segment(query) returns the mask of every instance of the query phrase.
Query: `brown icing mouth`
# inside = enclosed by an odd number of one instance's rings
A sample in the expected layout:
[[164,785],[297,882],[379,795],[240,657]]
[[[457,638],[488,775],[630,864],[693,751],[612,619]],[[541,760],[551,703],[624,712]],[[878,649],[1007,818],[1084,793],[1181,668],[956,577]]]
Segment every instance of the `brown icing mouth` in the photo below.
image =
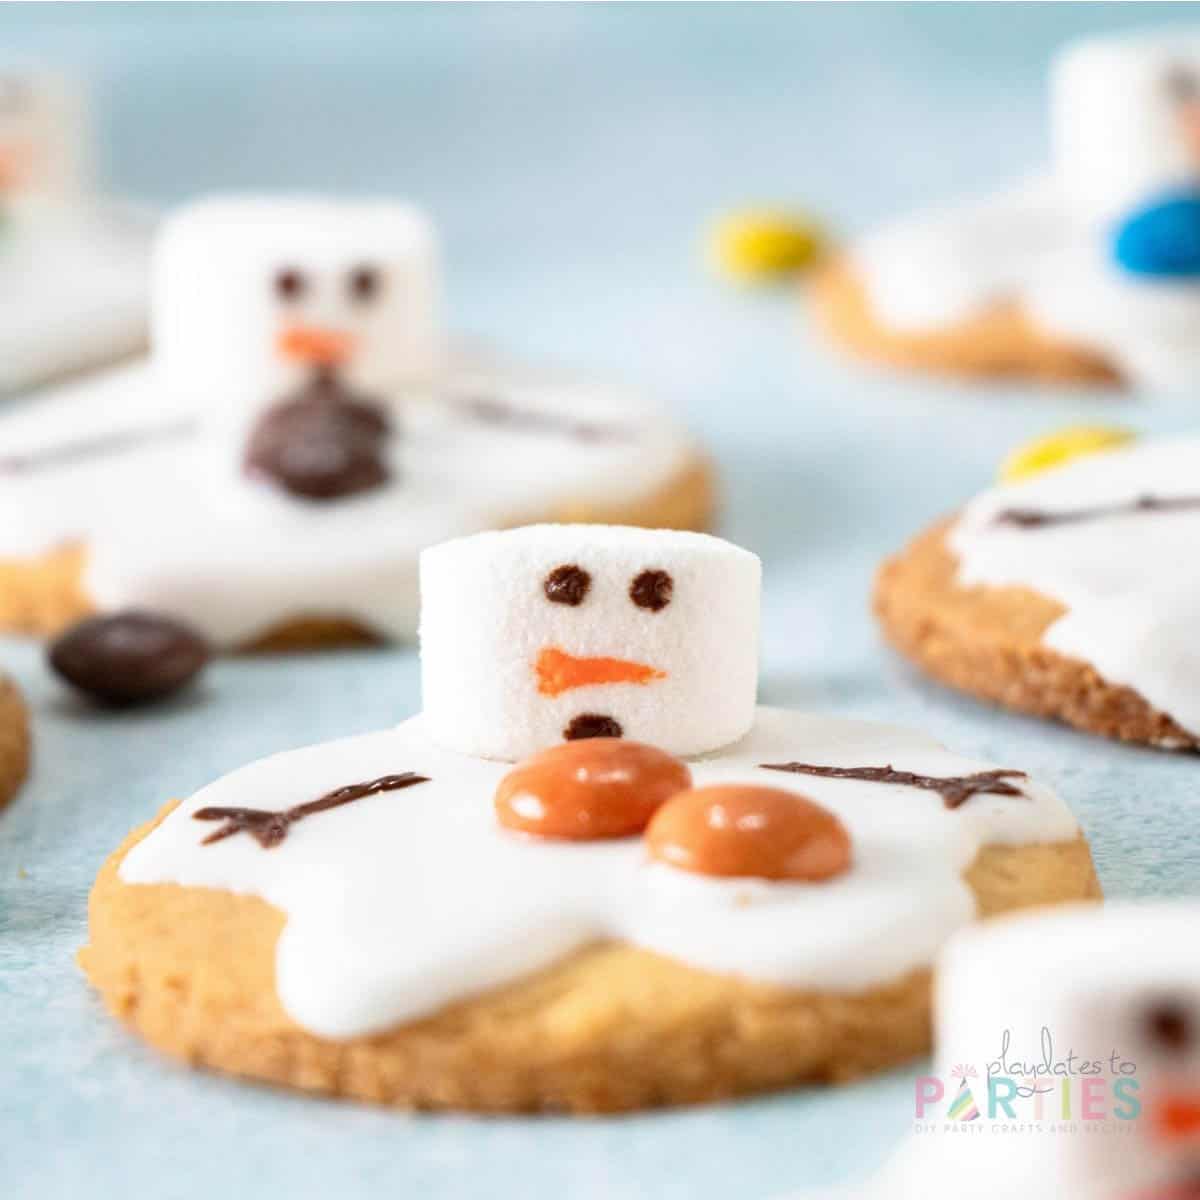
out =
[[1142,515],[1200,510],[1200,496],[1159,497],[1147,493],[1130,501],[1071,510],[1056,511],[1017,507],[1000,510],[992,519],[991,524],[1012,526],[1021,529],[1035,529],[1066,524],[1076,524],[1129,515]]
[[308,816],[335,808],[370,795],[407,788],[428,781],[429,777],[410,772],[387,775],[372,780],[344,786],[333,790],[315,800],[283,810],[273,811],[239,807],[204,807],[192,814],[193,819],[204,821],[225,821],[224,825],[203,839],[202,844],[209,845],[242,832],[250,833],[265,850],[279,845],[286,837],[291,825]]
[[563,731],[564,740],[570,741],[594,738],[622,738],[624,729],[613,717],[604,714],[584,713],[572,718]]
[[761,769],[818,777],[856,780],[914,787],[939,793],[947,809],[956,809],[977,794],[987,794],[1028,798],[1026,794],[1007,780],[1028,778],[1025,772],[1007,769],[991,770],[963,776],[938,777],[897,770],[890,766],[880,767],[836,767],[791,762],[775,764],[760,764]]

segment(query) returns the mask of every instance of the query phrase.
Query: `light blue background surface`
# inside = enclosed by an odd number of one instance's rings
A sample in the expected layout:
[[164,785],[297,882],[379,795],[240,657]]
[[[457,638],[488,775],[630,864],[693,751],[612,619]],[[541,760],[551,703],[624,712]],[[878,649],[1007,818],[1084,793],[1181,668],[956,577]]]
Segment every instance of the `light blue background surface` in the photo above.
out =
[[[113,188],[164,203],[210,187],[295,185],[405,191],[431,207],[445,231],[454,329],[622,377],[668,397],[713,447],[728,491],[724,531],[766,559],[763,697],[769,702],[922,724],[963,750],[1037,771],[1057,785],[1083,818],[1110,895],[1197,892],[1197,760],[1123,747],[979,707],[921,682],[882,650],[866,606],[873,567],[915,530],[987,482],[1004,450],[1032,434],[1084,416],[1164,429],[1192,424],[1189,404],[1003,387],[988,390],[896,377],[839,362],[812,340],[791,294],[739,294],[702,273],[696,241],[712,213],[753,200],[795,201],[847,232],[897,210],[1000,184],[1036,164],[1045,152],[1044,71],[1051,49],[1076,32],[1195,18],[1194,6],[657,6],[653,7],[116,6],[6,5],[0,11],[0,49],[78,66],[94,84],[104,173]],[[415,657],[406,650],[217,664],[198,693],[156,711],[100,716],[69,699],[44,670],[37,647],[10,641],[0,652],[27,691],[38,730],[35,778],[0,820],[0,1195],[16,1197],[429,1196],[751,1198],[841,1178],[877,1163],[912,1118],[910,1072],[839,1091],[805,1091],[743,1104],[614,1120],[494,1120],[402,1116],[280,1094],[190,1073],[159,1059],[105,1018],[70,959],[84,937],[86,891],[105,853],[160,804],[259,754],[395,722],[419,706]]]

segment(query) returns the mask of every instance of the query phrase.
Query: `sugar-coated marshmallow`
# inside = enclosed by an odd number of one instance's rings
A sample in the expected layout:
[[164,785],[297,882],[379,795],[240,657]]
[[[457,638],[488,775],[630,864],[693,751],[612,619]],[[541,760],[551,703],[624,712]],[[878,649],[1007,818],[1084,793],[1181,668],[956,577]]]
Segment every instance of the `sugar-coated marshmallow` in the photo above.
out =
[[155,249],[152,270],[152,336],[162,386],[174,398],[243,427],[261,410],[307,384],[318,371],[335,375],[342,385],[365,394],[387,393],[399,384],[431,374],[439,361],[441,333],[434,231],[420,212],[401,203],[297,196],[226,196],[207,199],[182,208],[166,222]]
[[1052,129],[1056,172],[1072,211],[1082,220],[1108,222],[1160,192],[1195,182],[1200,165],[1200,33],[1097,37],[1073,45],[1056,60],[1052,78]]
[[461,538],[426,550],[421,557],[421,644],[424,718],[430,735],[450,749],[490,758],[516,760],[561,741],[586,736],[621,735],[679,755],[700,754],[738,741],[753,724],[757,676],[761,565],[756,555],[715,537],[693,533],[604,526],[544,525]]

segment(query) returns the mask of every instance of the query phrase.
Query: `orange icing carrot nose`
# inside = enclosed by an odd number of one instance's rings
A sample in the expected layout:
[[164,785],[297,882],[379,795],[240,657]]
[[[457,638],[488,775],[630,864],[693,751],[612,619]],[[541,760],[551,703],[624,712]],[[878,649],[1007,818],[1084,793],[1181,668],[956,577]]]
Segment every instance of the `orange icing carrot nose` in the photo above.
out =
[[539,693],[549,696],[557,696],[575,688],[599,684],[633,683],[643,685],[666,677],[666,673],[642,663],[608,657],[575,657],[556,647],[547,647],[538,654],[535,664]]
[[1192,101],[1180,107],[1178,114],[1178,120],[1180,132],[1193,157],[1200,160],[1200,101]]
[[355,341],[352,335],[342,331],[311,326],[293,325],[281,331],[277,339],[277,348],[281,355],[291,360],[321,366],[336,366],[346,361],[354,349]]
[[1196,1094],[1176,1095],[1167,1095],[1157,1110],[1155,1125],[1160,1136],[1163,1140],[1175,1143],[1200,1139],[1200,1095]]
[[17,186],[20,182],[28,165],[29,155],[24,147],[18,145],[0,146],[0,189],[7,189]]

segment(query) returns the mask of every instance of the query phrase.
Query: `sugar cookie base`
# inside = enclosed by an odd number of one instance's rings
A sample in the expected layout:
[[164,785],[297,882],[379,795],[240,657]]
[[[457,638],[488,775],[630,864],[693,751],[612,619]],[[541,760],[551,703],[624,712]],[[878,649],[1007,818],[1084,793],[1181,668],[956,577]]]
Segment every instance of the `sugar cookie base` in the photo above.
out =
[[[191,1065],[303,1090],[407,1108],[504,1112],[531,1111],[607,1112],[710,1101],[807,1082],[842,1082],[909,1060],[930,1048],[930,972],[927,968],[860,994],[805,993],[712,974],[621,943],[597,944],[529,977],[380,1035],[331,1042],[300,1029],[281,1009],[274,984],[275,946],[285,915],[261,899],[212,889],[122,883],[117,874],[121,859],[174,807],[169,804],[157,819],[131,834],[103,866],[89,900],[89,943],[79,954],[79,963],[111,1012],[155,1047]],[[1100,897],[1088,845],[1080,838],[1066,843],[984,849],[967,875],[984,916],[1040,904]]]
[[856,355],[899,368],[921,370],[971,378],[1029,378],[1048,383],[1119,384],[1122,378],[1113,364],[1094,352],[1059,341],[1040,332],[1016,305],[999,305],[983,314],[943,328],[917,333],[889,328],[873,313],[864,285],[843,258],[821,269],[811,283],[811,307],[819,326],[831,341]]
[[[83,585],[87,548],[77,544],[59,548],[36,558],[0,560],[0,631],[50,637],[96,610]],[[545,521],[619,524],[706,531],[713,526],[717,505],[716,471],[708,460],[697,455],[670,479],[652,493],[617,504],[581,503],[561,506],[544,514]],[[237,649],[248,652],[298,651],[378,642],[381,638],[360,623],[340,615],[321,613],[296,613]]]
[[1040,642],[1044,631],[1066,610],[1053,600],[1025,588],[963,587],[957,583],[957,561],[944,540],[951,521],[941,521],[915,539],[902,553],[884,563],[876,580],[874,607],[887,638],[895,648],[940,682],[1012,709],[1058,720],[1095,734],[1174,749],[1200,749],[1199,741],[1131,689],[1108,682],[1088,663],[1061,655]]
[[28,715],[22,696],[14,684],[0,675],[0,808],[4,807],[14,796],[28,772],[31,755],[31,740]]

